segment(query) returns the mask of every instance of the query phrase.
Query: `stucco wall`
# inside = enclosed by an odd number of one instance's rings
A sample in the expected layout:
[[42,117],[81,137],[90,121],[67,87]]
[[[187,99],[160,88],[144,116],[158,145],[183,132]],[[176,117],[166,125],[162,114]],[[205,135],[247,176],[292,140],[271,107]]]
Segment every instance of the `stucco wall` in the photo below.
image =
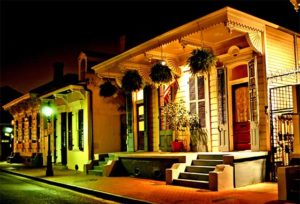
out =
[[121,151],[121,137],[120,128],[121,130],[120,123],[120,113],[118,110],[119,104],[117,99],[113,97],[108,97],[106,98],[99,95],[99,86],[90,85],[89,87],[92,91],[93,111],[93,130],[94,152],[95,154],[100,153],[116,152]]

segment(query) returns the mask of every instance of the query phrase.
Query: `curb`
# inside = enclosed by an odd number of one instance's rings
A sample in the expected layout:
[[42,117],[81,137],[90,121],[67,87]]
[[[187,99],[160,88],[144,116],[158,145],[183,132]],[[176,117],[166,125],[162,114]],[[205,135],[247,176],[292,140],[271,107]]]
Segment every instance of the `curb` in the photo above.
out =
[[96,197],[104,199],[118,202],[126,204],[125,203],[131,204],[133,203],[140,204],[151,204],[151,202],[137,199],[132,198],[118,195],[96,190],[76,186],[57,182],[44,179],[27,175],[6,170],[2,169],[0,169],[0,171],[19,176],[27,178],[41,182],[65,188],[79,192],[85,194],[96,196]]

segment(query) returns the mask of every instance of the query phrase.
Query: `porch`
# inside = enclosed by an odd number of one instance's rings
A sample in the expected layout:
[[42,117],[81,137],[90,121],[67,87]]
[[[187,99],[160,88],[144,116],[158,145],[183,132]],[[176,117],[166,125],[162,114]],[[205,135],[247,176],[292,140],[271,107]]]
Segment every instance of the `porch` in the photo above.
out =
[[[264,151],[259,152],[243,151],[237,152],[116,152],[105,154],[98,154],[94,157],[99,159],[98,160],[88,173],[91,175],[95,168],[100,170],[99,166],[103,167],[100,175],[111,176],[127,176],[139,178],[148,178],[158,180],[165,180],[169,184],[203,188],[210,188],[209,185],[210,178],[209,174],[221,166],[225,166],[232,169],[232,181],[233,187],[239,187],[262,182],[268,180],[268,173],[269,169],[268,165],[268,152]],[[171,177],[169,171],[177,171],[173,173]],[[181,166],[180,169],[176,167]]]

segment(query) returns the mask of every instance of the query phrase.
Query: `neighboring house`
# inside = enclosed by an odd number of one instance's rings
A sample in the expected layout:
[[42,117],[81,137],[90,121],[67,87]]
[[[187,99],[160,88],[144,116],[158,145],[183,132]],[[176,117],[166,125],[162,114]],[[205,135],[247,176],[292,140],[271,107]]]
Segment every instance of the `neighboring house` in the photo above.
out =
[[[14,153],[18,153],[23,159],[23,162],[33,166],[40,165],[46,165],[48,148],[48,136],[50,134],[52,158],[52,162],[68,166],[71,169],[75,169],[76,163],[82,172],[84,164],[92,158],[91,153],[91,130],[88,126],[89,117],[91,117],[89,106],[90,104],[89,91],[85,89],[85,85],[78,84],[78,76],[75,74],[69,74],[63,75],[63,63],[54,63],[54,77],[52,81],[32,90],[28,93],[4,105],[3,108],[9,111],[13,117],[15,126],[14,131]],[[51,107],[54,112],[49,119],[43,114],[42,109],[46,105]],[[34,162],[37,156],[39,157],[39,162]]]
[[[201,125],[208,131],[208,151],[217,152],[239,151],[243,150],[260,151],[270,151],[275,139],[271,139],[270,126],[270,108],[269,89],[277,86],[296,84],[300,82],[300,70],[299,66],[300,52],[300,34],[229,7],[221,9],[167,32],[124,52],[117,56],[98,64],[93,67],[98,77],[112,78],[119,84],[126,70],[137,70],[142,77],[146,84],[145,89],[138,92],[133,92],[127,105],[127,151],[151,151],[168,150],[169,143],[165,144],[160,133],[163,128],[161,118],[161,107],[168,103],[165,99],[166,95],[177,101],[183,99],[188,110],[199,115],[201,119]],[[190,74],[187,60],[193,49],[202,47],[211,49],[218,59],[217,65],[208,73],[194,77]],[[151,67],[159,60],[164,60],[177,78],[179,87],[171,86],[171,91],[167,88],[157,88],[153,86],[149,75]],[[300,146],[295,146],[299,152]],[[291,95],[290,91],[285,93]],[[101,106],[95,108],[101,109]]]
[[8,86],[2,86],[4,87],[0,87],[0,161],[5,160],[6,160],[13,150],[13,141],[12,137],[14,136],[12,132],[10,132],[13,127],[12,121],[13,119],[9,112],[5,111],[1,106],[16,98],[20,97],[22,94],[16,90]]
[[[53,163],[60,164],[66,166],[70,169],[76,169],[76,164],[79,171],[83,171],[85,165],[94,159],[94,153],[104,153],[117,151],[121,151],[121,129],[109,127],[120,127],[121,123],[118,98],[112,100],[108,100],[99,96],[99,86],[102,79],[93,74],[93,70],[90,69],[91,66],[104,60],[113,55],[100,52],[89,52],[85,51],[80,53],[78,61],[78,66],[79,76],[75,74],[69,74],[63,75],[63,63],[58,63],[54,64],[54,77],[52,81],[34,89],[30,90],[30,92],[14,100],[9,102],[2,107],[9,112],[13,117],[15,125],[14,132],[14,153],[20,154],[24,162],[33,166],[42,165],[46,165],[47,161],[48,143],[48,135],[50,134],[51,145],[50,148]],[[44,106],[50,106],[54,111],[50,119],[45,116],[42,111]],[[42,163],[34,162],[37,155],[42,159]]]

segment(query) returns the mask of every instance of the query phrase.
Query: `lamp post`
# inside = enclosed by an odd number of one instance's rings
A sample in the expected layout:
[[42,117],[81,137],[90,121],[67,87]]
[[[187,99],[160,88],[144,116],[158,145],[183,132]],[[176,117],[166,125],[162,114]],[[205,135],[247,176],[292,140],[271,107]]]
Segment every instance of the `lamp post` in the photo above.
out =
[[[52,159],[51,152],[50,135],[51,131],[50,133],[50,128],[48,128],[48,150],[47,161],[46,176],[53,176]],[[52,108],[48,106],[44,106],[42,110],[43,114],[47,117],[47,122],[50,123],[51,121],[51,116],[53,112]]]

